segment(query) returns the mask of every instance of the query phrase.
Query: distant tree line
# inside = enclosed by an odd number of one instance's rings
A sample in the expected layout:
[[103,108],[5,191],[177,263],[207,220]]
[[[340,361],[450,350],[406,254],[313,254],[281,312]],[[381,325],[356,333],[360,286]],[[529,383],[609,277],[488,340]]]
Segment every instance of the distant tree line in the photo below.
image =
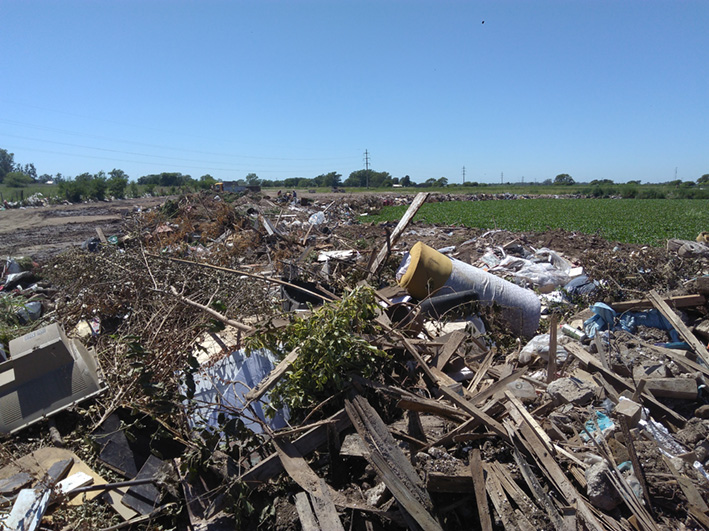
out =
[[[0,183],[13,188],[20,188],[36,183],[54,183],[58,185],[58,196],[73,202],[84,200],[102,200],[108,197],[123,198],[128,196],[135,197],[142,193],[153,195],[157,189],[171,193],[206,190],[219,181],[208,173],[196,179],[178,172],[167,172],[145,175],[132,182],[124,170],[114,169],[109,172],[83,173],[74,177],[66,177],[59,173],[52,175],[46,174],[38,175],[33,163],[23,164],[15,163],[14,154],[0,148]],[[344,187],[359,188],[415,187],[485,187],[494,185],[472,181],[461,184],[449,184],[447,177],[429,178],[420,183],[413,182],[409,176],[394,177],[387,172],[368,169],[354,170],[343,182],[341,173],[333,171],[312,178],[294,177],[280,180],[260,179],[256,173],[250,173],[238,180],[238,184],[288,189]],[[562,173],[539,184],[543,186],[574,186],[574,192],[595,197],[618,196],[628,198],[699,197],[709,196],[709,190],[702,190],[701,186],[709,184],[709,173],[703,175],[695,181],[675,180],[653,186],[643,186],[639,180],[618,184],[609,179],[602,179],[579,183],[568,173]],[[515,185],[533,186],[532,183],[509,183],[505,185]]]

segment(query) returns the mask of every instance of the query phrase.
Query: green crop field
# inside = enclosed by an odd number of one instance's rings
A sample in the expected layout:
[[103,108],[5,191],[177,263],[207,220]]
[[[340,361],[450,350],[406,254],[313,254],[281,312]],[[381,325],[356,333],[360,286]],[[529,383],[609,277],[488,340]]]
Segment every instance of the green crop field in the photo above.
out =
[[[538,232],[556,229],[592,234],[597,233],[608,240],[657,246],[664,244],[667,239],[676,238],[694,240],[700,231],[709,230],[709,200],[692,199],[637,200],[632,199],[544,199],[478,201],[454,201],[424,204],[414,220],[435,224],[475,227],[483,229],[504,229],[512,231],[533,231]],[[406,210],[407,206],[383,207],[379,215],[362,218],[364,222],[397,221]]]

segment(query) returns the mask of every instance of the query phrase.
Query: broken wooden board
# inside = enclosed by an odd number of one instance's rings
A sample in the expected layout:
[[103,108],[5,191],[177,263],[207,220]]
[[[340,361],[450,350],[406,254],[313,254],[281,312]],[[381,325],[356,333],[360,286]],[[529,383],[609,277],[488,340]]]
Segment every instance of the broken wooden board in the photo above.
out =
[[[65,449],[50,447],[46,447],[37,450],[18,459],[0,470],[0,479],[4,478],[8,478],[23,471],[33,475],[39,480],[46,475],[52,466],[59,461],[71,459],[73,463],[67,474],[74,474],[79,472],[83,472],[89,475],[93,478],[95,484],[106,484],[106,481],[85,463],[74,453]],[[92,499],[98,496],[100,492],[91,492],[84,495],[72,497],[69,501],[69,505],[79,505],[83,503],[84,496],[88,499]]]
[[406,228],[420,208],[429,196],[429,192],[419,192],[416,196],[411,204],[394,229],[389,237],[372,262],[369,271],[368,279],[376,275],[392,248],[397,242]]
[[[277,453],[274,453],[241,475],[238,479],[252,486],[259,485],[274,477],[284,470]],[[296,439],[293,443],[300,454],[306,456],[321,446],[328,442],[328,427],[321,423]],[[329,418],[335,429],[339,433],[350,426],[350,419],[344,410],[342,410]]]
[[699,341],[659,295],[655,290],[650,290],[648,297],[652,303],[672,325],[684,340],[689,344],[705,365],[709,366],[709,353],[703,343]]
[[[696,294],[690,295],[668,297],[662,298],[663,302],[670,307],[681,308],[704,306],[707,301],[703,295]],[[654,304],[650,299],[641,299],[611,303],[610,305],[616,312],[621,313],[631,310],[643,310],[653,308]]]
[[647,379],[645,389],[653,394],[653,396],[663,398],[670,398],[695,401],[698,395],[698,388],[696,380],[692,378],[654,378]]
[[3,496],[13,495],[21,489],[26,487],[32,483],[34,479],[31,475],[25,472],[21,472],[0,481],[0,495]]
[[34,531],[38,526],[48,506],[51,492],[51,488],[38,488],[34,489],[22,489],[19,493],[17,498],[10,513],[4,521],[0,521],[3,529],[23,531]]
[[323,529],[338,531],[344,531],[343,527],[331,496],[329,486],[315,473],[292,443],[283,438],[275,437],[272,440],[284,469],[293,480],[310,495],[310,500],[319,525]]
[[267,377],[262,380],[259,384],[244,395],[245,401],[244,409],[252,402],[261,398],[264,394],[270,390],[283,375],[289,369],[299,356],[299,347],[297,347],[292,351],[271,371]]
[[441,526],[431,513],[432,503],[416,471],[391,436],[386,425],[364,397],[358,395],[346,400],[345,409],[355,428],[369,449],[369,462],[401,506],[410,527],[419,525],[425,530],[442,530]]
[[492,523],[489,511],[485,486],[484,469],[482,463],[480,450],[476,448],[471,452],[469,466],[475,493],[477,509],[482,531],[492,531]]
[[441,352],[435,360],[435,368],[442,371],[448,362],[458,349],[467,336],[465,332],[460,330],[456,330],[451,334]]

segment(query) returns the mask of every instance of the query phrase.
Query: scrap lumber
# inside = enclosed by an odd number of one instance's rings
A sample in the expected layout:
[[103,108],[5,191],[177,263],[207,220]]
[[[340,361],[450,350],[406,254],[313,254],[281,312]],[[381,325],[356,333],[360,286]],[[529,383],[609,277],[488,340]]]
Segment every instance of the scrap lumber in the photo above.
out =
[[442,529],[439,523],[431,514],[432,503],[416,471],[395,442],[381,418],[364,397],[357,395],[345,400],[345,409],[356,430],[369,449],[369,461],[399,504],[410,527],[419,526],[425,531]]
[[321,531],[321,528],[313,512],[308,496],[305,492],[300,492],[295,495],[295,504],[299,517],[301,525],[303,531]]
[[554,381],[556,377],[557,366],[556,362],[557,340],[557,334],[558,330],[557,323],[558,316],[553,313],[549,327],[549,335],[550,335],[546,382],[548,384]]
[[6,519],[2,521],[3,529],[13,530],[34,531],[38,526],[48,506],[51,492],[51,488],[40,487],[35,489],[22,489],[19,493],[10,513]]
[[467,335],[464,331],[456,330],[450,335],[441,352],[436,359],[435,368],[442,370],[456,351],[457,351],[460,346],[465,339]]
[[[627,380],[608,370],[603,367],[600,361],[587,351],[579,343],[571,342],[565,345],[567,352],[575,357],[585,365],[601,373],[608,382],[621,392],[624,391],[636,392],[635,386]],[[633,399],[636,401],[641,397],[646,406],[650,409],[652,414],[658,417],[663,417],[674,425],[680,428],[685,426],[687,420],[673,410],[656,400],[653,396],[646,392]]]
[[406,228],[420,208],[429,196],[429,192],[419,192],[416,196],[404,215],[400,220],[383,246],[371,264],[369,271],[368,279],[376,275],[392,248],[397,242]]
[[[283,466],[279,458],[277,453],[274,453],[241,475],[238,479],[252,486],[257,486],[265,482],[274,477],[283,471]],[[318,424],[295,440],[293,444],[301,455],[308,455],[315,450],[328,442],[328,430],[327,425],[318,422]],[[350,426],[350,420],[345,410],[341,410],[328,419],[338,433]]]
[[252,402],[258,400],[275,385],[275,384],[292,365],[299,356],[299,347],[297,347],[287,355],[270,373],[270,374],[244,396],[245,400],[244,409]]
[[709,352],[706,348],[686,326],[658,294],[655,290],[650,290],[648,297],[652,303],[673,326],[684,340],[689,344],[705,365],[709,366]]
[[329,486],[316,474],[291,442],[281,437],[274,437],[272,440],[282,464],[285,470],[294,481],[309,494],[315,515],[321,528],[334,531],[344,531],[344,530],[331,495]]
[[[677,308],[682,308],[704,306],[707,302],[706,297],[700,294],[669,297],[661,298],[666,305]],[[631,310],[641,310],[653,308],[655,304],[648,298],[646,299],[632,300],[612,303],[610,305],[616,312],[621,313]]]
[[413,397],[403,397],[396,403],[397,407],[407,410],[433,414],[456,421],[463,421],[470,415],[466,412],[443,403],[432,399]]
[[477,509],[482,531],[492,531],[492,523],[489,511],[485,487],[484,470],[482,464],[480,449],[475,448],[470,455],[470,470],[474,486]]
[[532,472],[530,467],[515,445],[513,448],[513,456],[522,476],[530,490],[535,495],[538,502],[542,505],[555,529],[561,531],[571,531],[575,530],[575,525],[569,526],[567,524],[553,505],[549,497],[536,477]]
[[476,418],[488,428],[504,440],[508,440],[509,438],[507,432],[501,424],[483,411],[468,401],[457,395],[445,387],[442,386],[438,388],[444,396],[456,405],[468,413],[473,417]]
[[494,507],[502,522],[505,529],[514,530],[527,531],[527,527],[522,528],[516,518],[512,519],[514,512],[511,505],[495,475],[487,464],[482,464],[486,473],[486,477],[485,488],[488,496],[492,502]]

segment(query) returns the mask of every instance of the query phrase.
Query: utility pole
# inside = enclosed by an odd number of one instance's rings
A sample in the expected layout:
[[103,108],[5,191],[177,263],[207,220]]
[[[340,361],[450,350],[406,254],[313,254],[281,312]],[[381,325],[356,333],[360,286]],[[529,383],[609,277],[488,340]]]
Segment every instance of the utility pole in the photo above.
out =
[[366,184],[367,190],[369,187],[369,157],[368,150],[365,150],[364,156],[366,173]]
[[462,183],[464,186],[465,182],[465,166],[463,166],[462,169]]
[[501,174],[501,184],[505,184],[503,182],[503,175],[504,175],[502,171]]

